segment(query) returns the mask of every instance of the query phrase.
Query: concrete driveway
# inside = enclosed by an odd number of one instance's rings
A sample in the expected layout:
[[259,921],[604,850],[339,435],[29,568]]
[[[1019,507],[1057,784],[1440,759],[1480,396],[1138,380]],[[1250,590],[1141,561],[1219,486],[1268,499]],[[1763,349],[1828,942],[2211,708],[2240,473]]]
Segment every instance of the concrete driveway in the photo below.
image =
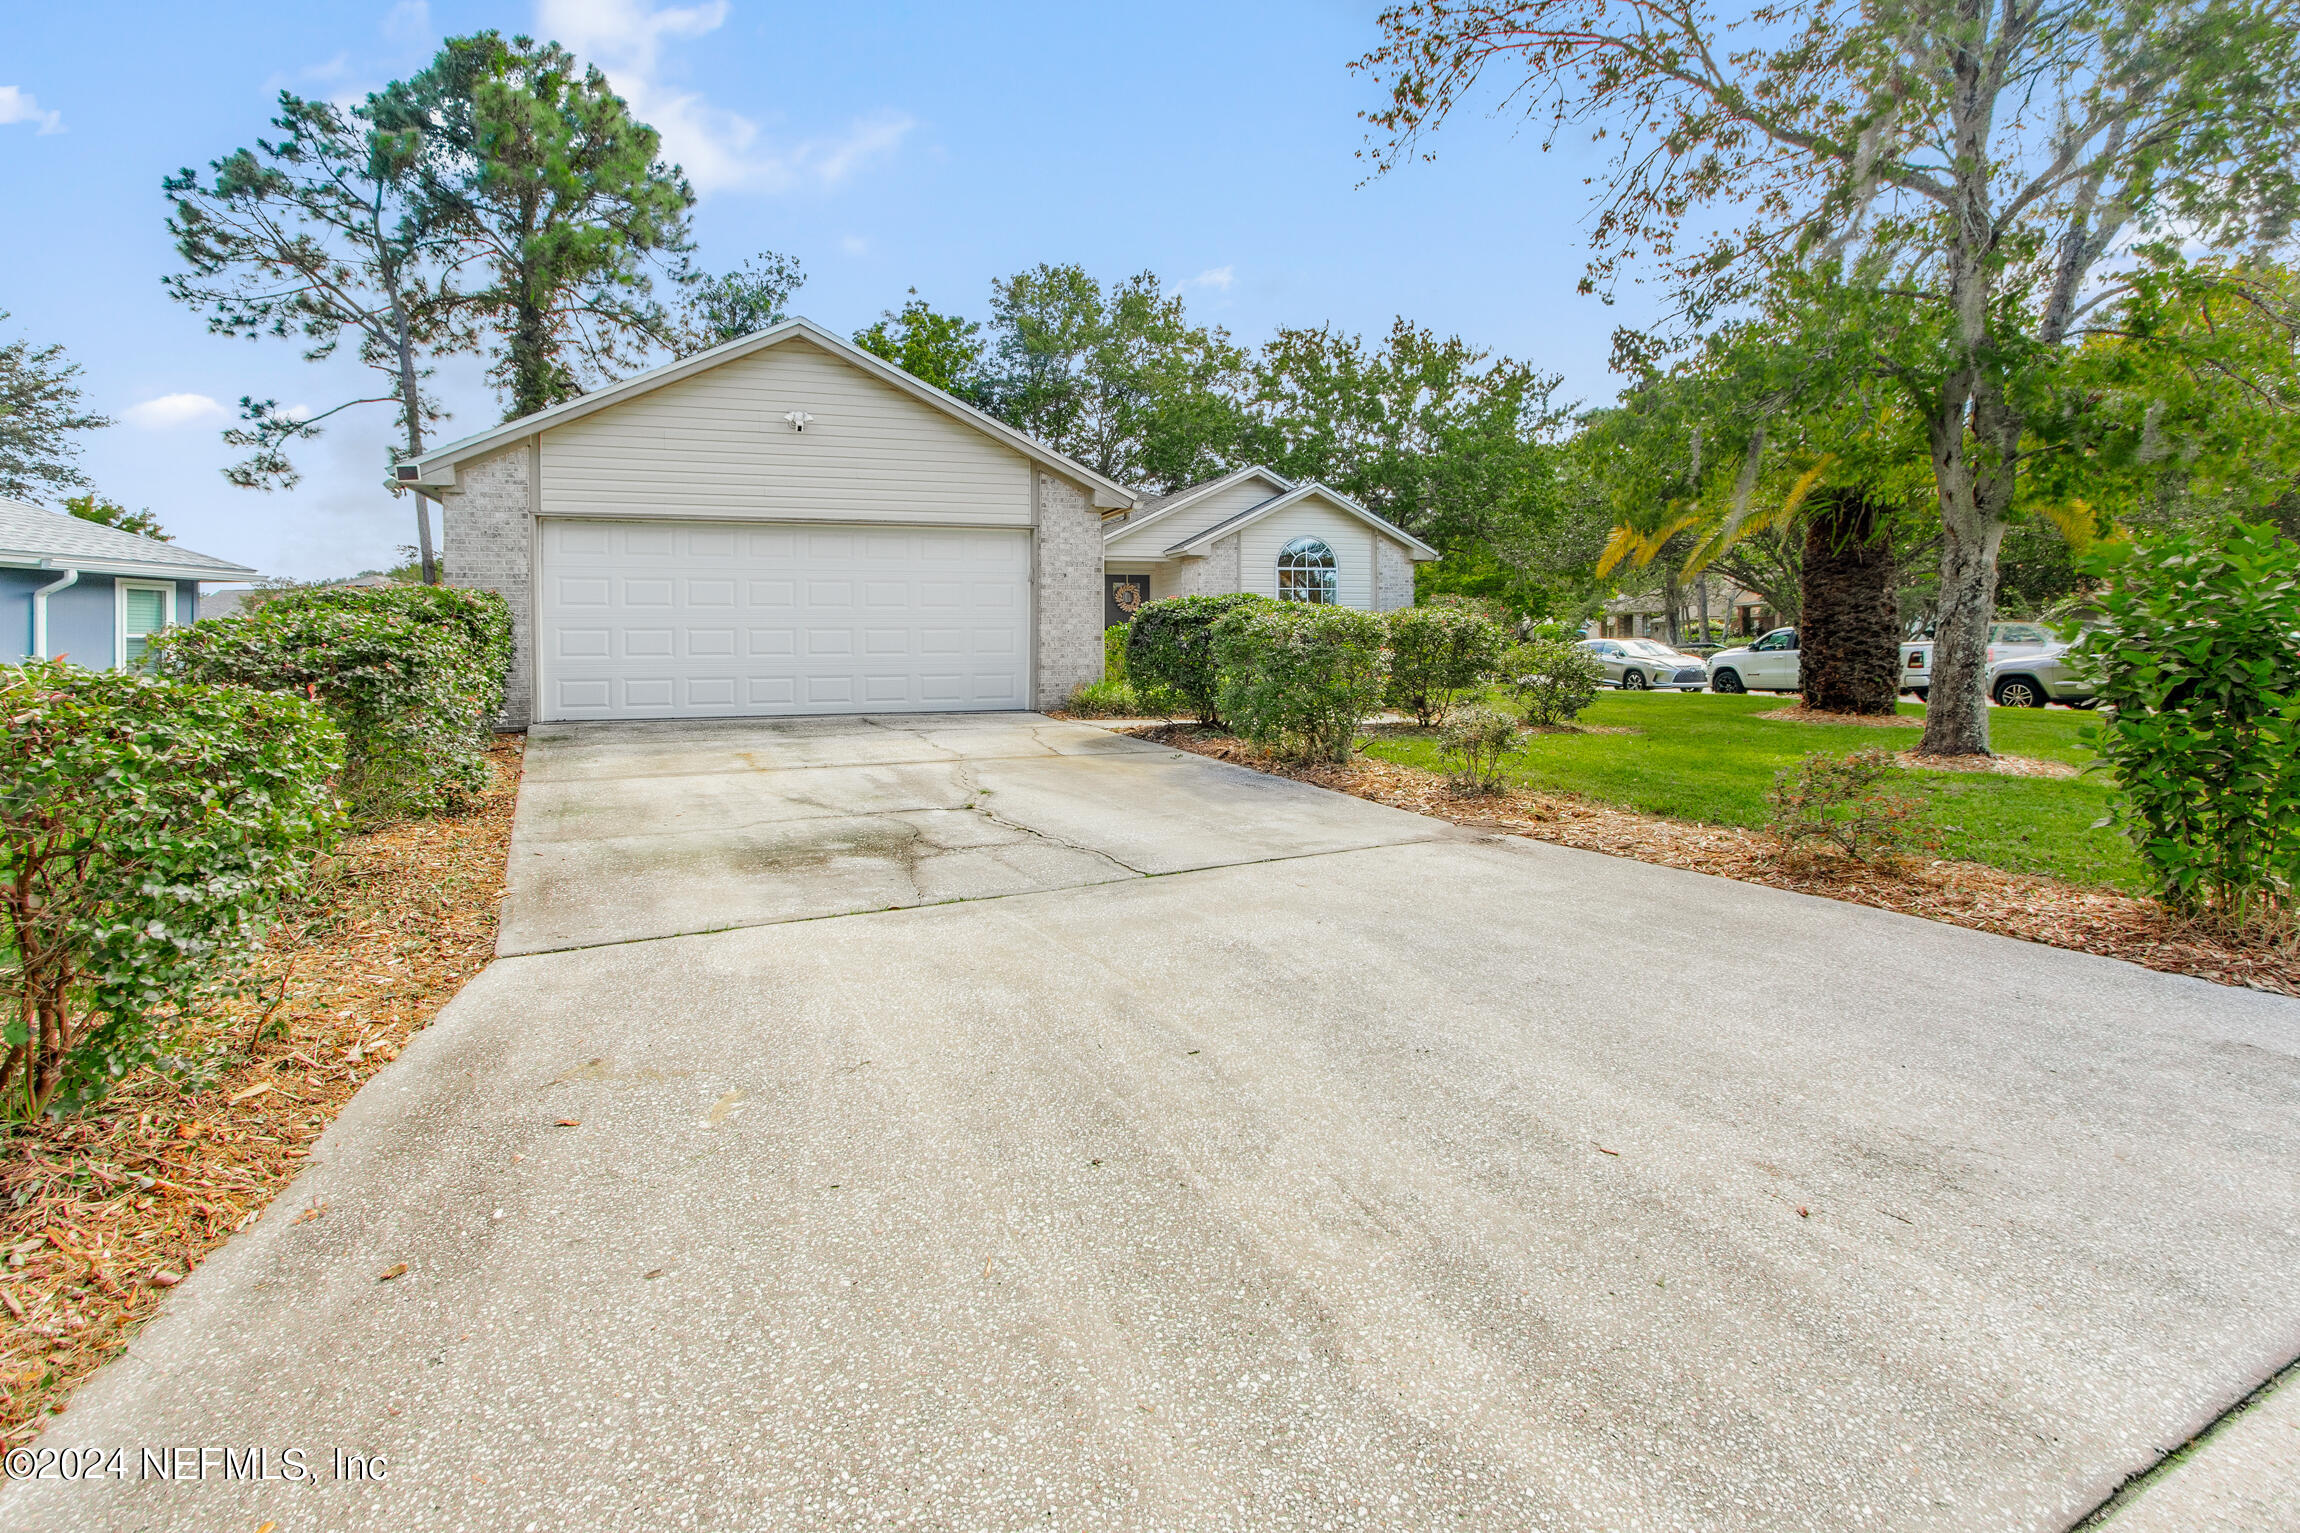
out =
[[[0,1523],[27,1528],[1057,1528],[2064,1529],[2300,1352],[2300,1005],[1837,903],[1458,829],[1077,726],[1012,717],[536,731],[499,961],[349,1107],[293,1190],[170,1297],[168,1312],[46,1432],[46,1445],[300,1450],[317,1483],[156,1480],[12,1486]],[[2200,1459],[2183,1493],[2236,1528],[2292,1525],[2289,1443]]]

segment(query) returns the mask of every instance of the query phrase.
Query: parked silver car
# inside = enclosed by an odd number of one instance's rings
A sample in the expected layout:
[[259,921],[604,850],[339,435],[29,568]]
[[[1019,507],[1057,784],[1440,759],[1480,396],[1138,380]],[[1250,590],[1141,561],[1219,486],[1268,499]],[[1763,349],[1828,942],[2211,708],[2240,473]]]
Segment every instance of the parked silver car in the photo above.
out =
[[1622,690],[1704,690],[1708,684],[1708,672],[1704,663],[1698,658],[1649,639],[1587,639],[1577,646],[1598,661],[1606,679]]
[[1997,705],[2008,707],[2042,707],[2054,702],[2077,706],[2089,706],[2095,698],[2094,686],[2069,664],[2071,645],[2054,640],[2049,646],[2031,651],[1997,656],[1993,650],[1988,672],[1988,694]]

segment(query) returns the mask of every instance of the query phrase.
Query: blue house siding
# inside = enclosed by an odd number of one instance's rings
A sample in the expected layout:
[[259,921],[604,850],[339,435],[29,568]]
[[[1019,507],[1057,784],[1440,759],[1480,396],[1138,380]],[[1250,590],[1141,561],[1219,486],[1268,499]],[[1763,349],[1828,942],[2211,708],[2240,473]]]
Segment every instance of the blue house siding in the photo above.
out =
[[[48,652],[92,669],[111,669],[116,654],[118,610],[115,576],[83,572],[76,583],[48,599]],[[58,579],[61,571],[0,567],[0,662],[18,663],[30,656],[33,637],[33,591]],[[196,620],[200,590],[197,581],[176,581],[176,620],[180,624]]]

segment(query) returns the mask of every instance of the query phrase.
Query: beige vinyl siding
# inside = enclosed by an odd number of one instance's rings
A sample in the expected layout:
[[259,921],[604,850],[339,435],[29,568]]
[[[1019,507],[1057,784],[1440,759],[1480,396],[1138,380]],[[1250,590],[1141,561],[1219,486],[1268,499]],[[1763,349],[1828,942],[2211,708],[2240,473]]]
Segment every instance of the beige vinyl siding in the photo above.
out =
[[1296,537],[1315,537],[1327,543],[1336,557],[1338,603],[1367,610],[1373,606],[1374,532],[1365,523],[1341,511],[1322,505],[1312,498],[1273,513],[1245,527],[1238,536],[1241,544],[1240,589],[1268,596],[1276,596],[1276,560],[1283,546]]
[[1111,558],[1151,559],[1209,527],[1285,493],[1269,481],[1254,477],[1154,521],[1146,521],[1137,536],[1121,536],[1105,546]]
[[[987,436],[803,340],[793,340],[708,370],[542,433],[541,516],[731,518],[746,520],[862,520],[913,524],[1030,525],[1030,462]],[[797,409],[814,418],[794,433],[783,417]]]

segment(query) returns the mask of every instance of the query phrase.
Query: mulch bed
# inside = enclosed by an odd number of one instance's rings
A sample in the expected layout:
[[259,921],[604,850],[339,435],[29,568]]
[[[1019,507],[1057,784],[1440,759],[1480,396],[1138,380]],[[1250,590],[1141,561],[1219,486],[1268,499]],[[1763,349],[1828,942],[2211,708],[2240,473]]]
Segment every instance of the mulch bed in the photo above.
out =
[[[354,1094],[492,958],[520,765],[520,741],[504,738],[494,748],[496,783],[469,814],[392,826],[352,838],[318,870],[307,906],[276,928],[257,970],[260,992],[206,1020],[201,1033],[230,1044],[214,1074],[196,1081],[140,1071],[85,1115],[17,1128],[0,1147],[0,1445],[24,1442],[91,1372],[124,1349],[168,1288],[262,1209],[301,1169],[309,1147]],[[324,1203],[298,1217],[325,1217]]]
[[1800,703],[1753,715],[1758,719],[1789,722],[1880,728],[1922,729],[1923,724],[1921,720],[1896,713],[1876,715],[1824,710],[1807,709]]
[[2081,769],[2070,763],[2004,754],[1996,755],[1928,756],[1904,751],[1896,753],[1896,760],[1902,767],[1916,770],[1989,773],[2003,775],[2065,779],[2081,776]]
[[2300,941],[2270,938],[2242,939],[2167,915],[2154,901],[1961,861],[1931,860],[1885,869],[1840,857],[1787,853],[1759,831],[1665,819],[1566,796],[1520,792],[1479,795],[1458,794],[1440,774],[1362,756],[1342,765],[1279,761],[1232,737],[1184,723],[1127,730],[1142,738],[1468,826],[1885,909],[2052,946],[2130,961],[2153,969],[2290,996],[2300,996]]

